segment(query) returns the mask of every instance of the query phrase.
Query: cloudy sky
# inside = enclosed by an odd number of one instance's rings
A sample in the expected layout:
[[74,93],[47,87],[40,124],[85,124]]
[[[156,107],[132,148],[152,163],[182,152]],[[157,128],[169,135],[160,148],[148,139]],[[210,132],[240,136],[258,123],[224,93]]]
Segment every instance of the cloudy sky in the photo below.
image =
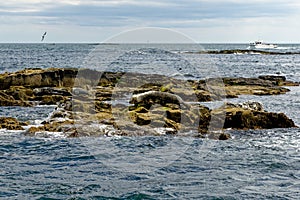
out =
[[40,38],[44,31],[48,31],[45,42],[101,42],[123,31],[144,27],[152,27],[165,28],[181,32],[199,42],[250,42],[257,39],[262,39],[269,42],[282,42],[300,43],[300,0],[247,0],[176,0],[5,0],[0,3],[0,42],[40,42]]

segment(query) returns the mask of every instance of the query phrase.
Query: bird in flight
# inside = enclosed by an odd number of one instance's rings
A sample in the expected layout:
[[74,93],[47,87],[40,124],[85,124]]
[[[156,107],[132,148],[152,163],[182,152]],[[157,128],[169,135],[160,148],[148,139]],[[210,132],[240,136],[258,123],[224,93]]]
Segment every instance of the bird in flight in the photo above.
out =
[[44,32],[44,34],[42,36],[41,41],[44,41],[45,37],[47,33],[48,32]]

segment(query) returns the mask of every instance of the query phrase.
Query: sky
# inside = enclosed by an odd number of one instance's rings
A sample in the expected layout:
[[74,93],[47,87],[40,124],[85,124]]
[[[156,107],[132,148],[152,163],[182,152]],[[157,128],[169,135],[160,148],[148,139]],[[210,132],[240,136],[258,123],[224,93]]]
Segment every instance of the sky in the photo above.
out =
[[102,42],[119,34],[131,34],[131,40],[141,38],[136,42],[151,41],[159,42],[158,38],[151,38],[155,33],[148,32],[145,37],[140,37],[141,32],[131,31],[141,29],[150,27],[165,31],[161,35],[166,34],[166,38],[170,32],[179,33],[197,42],[204,43],[248,43],[260,39],[267,42],[286,43],[300,43],[300,0],[191,0],[77,0],[5,0],[0,3],[0,42],[40,42],[42,34],[47,31],[44,42],[82,42],[95,43]]

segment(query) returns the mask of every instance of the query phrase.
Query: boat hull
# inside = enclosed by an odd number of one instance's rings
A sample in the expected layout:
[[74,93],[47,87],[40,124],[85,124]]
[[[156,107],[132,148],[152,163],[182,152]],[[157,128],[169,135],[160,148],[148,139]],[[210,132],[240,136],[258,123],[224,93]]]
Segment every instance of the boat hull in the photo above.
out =
[[275,44],[271,44],[260,42],[256,42],[254,43],[250,43],[250,48],[263,49],[272,49],[277,48],[277,45]]

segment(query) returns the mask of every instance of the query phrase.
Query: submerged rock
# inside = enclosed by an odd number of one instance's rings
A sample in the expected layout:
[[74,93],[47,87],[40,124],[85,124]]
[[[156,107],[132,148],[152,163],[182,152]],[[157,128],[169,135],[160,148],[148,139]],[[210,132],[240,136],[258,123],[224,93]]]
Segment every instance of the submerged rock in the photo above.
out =
[[230,134],[226,133],[221,133],[218,138],[220,140],[227,140],[231,138]]

